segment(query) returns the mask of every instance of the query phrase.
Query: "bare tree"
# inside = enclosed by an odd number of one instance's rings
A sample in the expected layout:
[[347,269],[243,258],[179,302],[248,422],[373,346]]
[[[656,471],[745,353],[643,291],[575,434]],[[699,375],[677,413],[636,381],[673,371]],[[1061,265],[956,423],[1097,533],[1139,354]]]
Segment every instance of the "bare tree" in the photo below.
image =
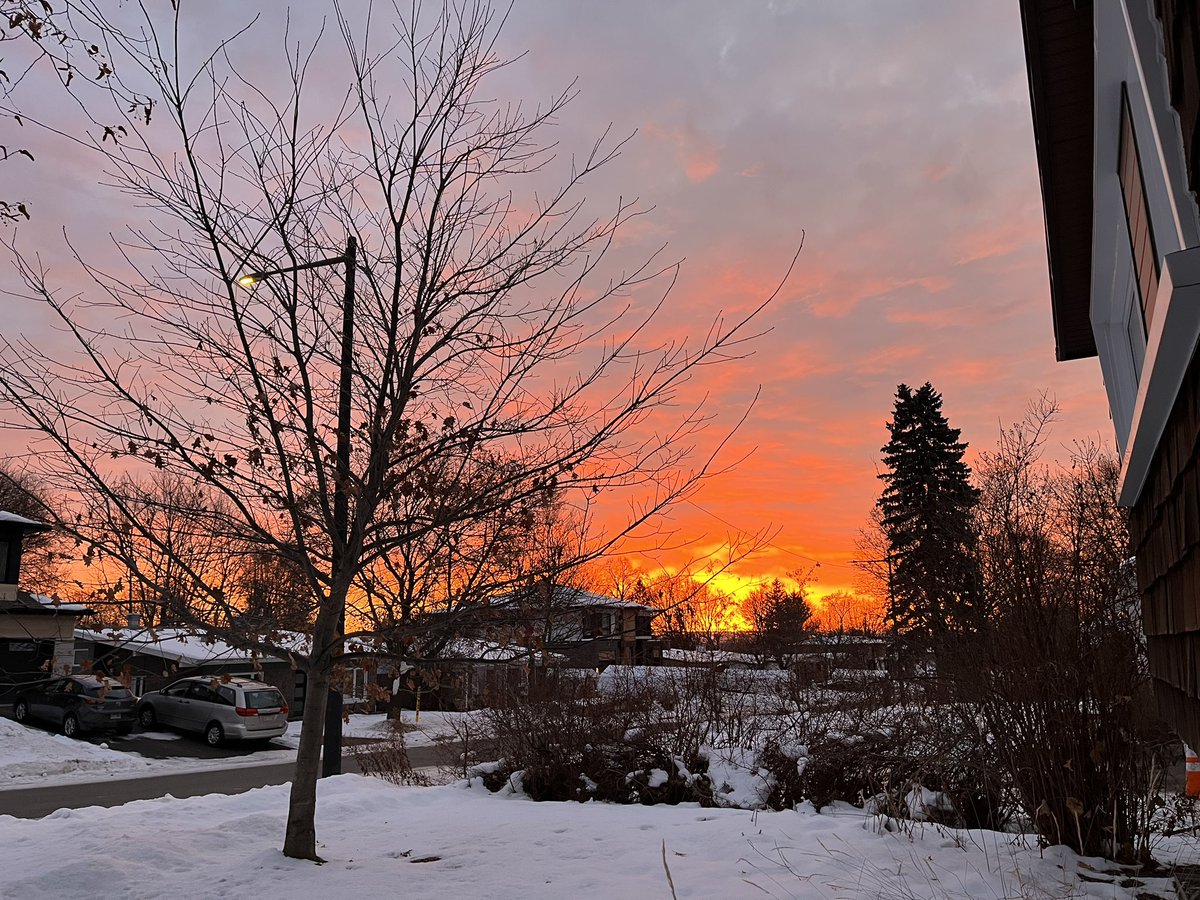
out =
[[[130,90],[114,70],[107,45],[115,29],[102,6],[61,0],[0,0],[0,103],[0,119],[9,119],[21,130],[29,123],[57,130],[59,126],[47,108],[59,105],[46,103],[44,96],[31,105],[22,102],[21,85],[35,69],[47,72],[61,84],[64,97],[74,101],[85,127],[96,127],[100,140],[116,142],[128,136],[128,127],[114,120],[102,123],[92,113],[111,98],[124,110],[137,113],[140,124],[149,124],[155,107],[153,99]],[[23,143],[14,143],[16,131],[9,131],[0,149],[0,162],[34,163],[34,153]],[[31,217],[29,201],[18,196],[0,200],[0,222],[17,222]]]
[[[205,485],[174,471],[157,471],[144,478],[115,478],[113,496],[99,491],[82,495],[69,506],[86,521],[106,523],[111,529],[102,541],[87,539],[83,560],[85,567],[79,574],[79,585],[88,593],[101,625],[124,627],[127,623],[146,630],[171,625],[214,624],[228,604],[212,602],[212,594],[229,595],[235,557],[233,542],[220,525],[228,509]],[[208,588],[201,590],[199,572]]]
[[[553,146],[540,137],[573,98],[569,89],[535,109],[488,100],[487,79],[507,64],[495,42],[502,19],[483,2],[396,10],[384,35],[356,28],[335,3],[334,17],[351,77],[346,102],[325,121],[308,122],[302,102],[314,50],[289,49],[285,96],[275,98],[243,76],[236,63],[237,39],[226,41],[195,71],[168,50],[189,26],[182,1],[170,23],[146,22],[149,43],[118,42],[157,92],[160,114],[174,126],[174,156],[132,128],[130,142],[107,148],[114,182],[152,216],[117,245],[128,270],[115,273],[88,264],[92,288],[75,299],[60,295],[35,260],[17,257],[32,300],[45,304],[76,343],[74,354],[59,356],[12,336],[0,345],[0,389],[26,425],[42,433],[36,464],[57,491],[78,501],[57,518],[67,531],[143,578],[117,528],[168,555],[172,549],[142,505],[135,472],[163,471],[207,495],[198,520],[215,539],[288,560],[314,611],[309,650],[295,655],[309,682],[283,852],[316,860],[315,803],[323,720],[332,673],[345,659],[339,627],[348,603],[409,575],[408,553],[449,560],[452,592],[465,534],[477,541],[482,565],[488,543],[557,493],[582,507],[609,498],[637,498],[626,521],[584,551],[594,556],[653,519],[708,472],[712,457],[691,456],[709,414],[684,402],[679,390],[701,366],[747,353],[748,323],[762,309],[714,324],[697,345],[656,334],[674,269],[650,261],[616,273],[604,261],[620,228],[640,213],[628,200],[595,217],[579,189],[621,149],[606,136],[563,170],[560,187],[541,193],[522,188],[523,177],[556,164]],[[187,564],[180,567],[197,604],[184,614],[193,625],[267,652],[295,652],[232,626],[241,610],[222,573]],[[290,270],[244,291],[236,282],[246,270]],[[624,295],[659,291],[649,312],[634,318]],[[351,640],[364,644],[376,631],[349,618]],[[432,583],[406,596],[436,604],[440,589]],[[342,273],[356,278],[357,294],[338,280]],[[656,414],[675,405],[669,426]]]
[[872,598],[878,606],[886,610],[890,605],[891,561],[887,536],[883,529],[882,512],[876,503],[871,509],[867,524],[860,529],[855,540],[856,559],[851,562],[857,570],[854,587],[858,594]]
[[880,634],[884,627],[884,606],[875,598],[848,591],[837,591],[821,597],[814,612],[813,620],[822,631],[838,634],[854,633],[865,634]]
[[644,582],[634,598],[662,611],[655,624],[658,632],[673,648],[719,650],[722,636],[736,627],[739,603],[714,583],[710,573],[685,571],[664,572]]
[[1119,461],[1093,443],[1076,444],[1069,467],[1051,467],[1040,460],[1057,409],[1044,398],[1034,403],[1026,419],[1002,433],[996,450],[982,454],[977,469],[981,499],[977,511],[981,565],[991,613],[977,639],[965,643],[944,672],[970,700],[963,733],[975,733],[999,769],[1008,773],[1024,810],[1047,843],[1065,843],[1084,855],[1107,855],[1131,862],[1149,858],[1148,820],[1163,770],[1165,737],[1155,716],[1124,510],[1117,507]]

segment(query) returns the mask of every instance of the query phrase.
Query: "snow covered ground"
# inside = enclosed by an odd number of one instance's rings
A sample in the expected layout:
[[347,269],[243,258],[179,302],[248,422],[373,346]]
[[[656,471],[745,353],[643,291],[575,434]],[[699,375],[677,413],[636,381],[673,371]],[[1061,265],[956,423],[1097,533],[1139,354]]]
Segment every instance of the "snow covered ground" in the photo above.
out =
[[285,859],[280,852],[287,805],[287,786],[265,788],[238,795],[140,801],[111,809],[63,810],[41,821],[0,817],[0,896],[30,899],[105,896],[147,898],[167,896],[293,898],[328,896],[403,896],[411,898],[529,898],[670,897],[691,898],[1135,898],[1139,892],[1171,896],[1164,880],[1114,883],[1099,860],[1084,861],[1059,847],[1039,852],[1030,840],[988,832],[956,832],[925,824],[887,832],[881,819],[846,805],[819,815],[810,808],[770,813],[728,809],[533,802],[516,795],[491,795],[479,787],[402,788],[349,774],[320,782],[318,834],[326,866]]
[[[571,803],[535,803],[511,792],[494,795],[466,783],[430,788],[399,788],[378,780],[349,775],[321,781],[317,830],[326,866],[287,860],[279,853],[286,817],[287,785],[237,795],[139,801],[120,807],[61,810],[40,821],[0,816],[0,897],[65,898],[101,895],[140,898],[177,895],[305,898],[335,892],[355,896],[395,896],[400,884],[405,897],[671,897],[672,886],[678,898],[798,897],[803,898],[1123,898],[1173,896],[1165,880],[1115,878],[1102,860],[1082,860],[1060,847],[1039,852],[1032,837],[892,822],[844,804],[819,815],[810,807],[785,812]],[[279,762],[294,758],[296,735],[288,735],[282,748],[222,760],[158,760],[74,740],[0,719],[0,788],[98,780]],[[428,746],[471,724],[470,714],[423,712],[417,724],[411,711],[404,719],[409,746]],[[391,726],[380,716],[352,716],[344,732],[351,737],[384,737]],[[165,741],[192,739],[163,731],[152,735]],[[1156,855],[1171,860],[1179,850],[1163,847]]]
[[[424,747],[452,739],[465,728],[470,728],[479,716],[475,712],[423,711],[418,716],[413,710],[402,710],[400,722],[407,747]],[[393,724],[387,720],[384,713],[367,715],[352,715],[343,728],[343,736],[353,738],[385,738],[392,734]]]

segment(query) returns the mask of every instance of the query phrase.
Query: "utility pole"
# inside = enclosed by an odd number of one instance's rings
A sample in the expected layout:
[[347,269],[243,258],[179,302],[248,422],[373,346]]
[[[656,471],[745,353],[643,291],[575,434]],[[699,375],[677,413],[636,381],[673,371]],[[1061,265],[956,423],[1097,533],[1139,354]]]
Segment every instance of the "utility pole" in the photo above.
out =
[[[341,347],[339,366],[339,386],[336,431],[336,466],[333,499],[333,534],[331,544],[330,590],[343,577],[349,536],[349,489],[351,456],[352,376],[354,333],[355,274],[357,262],[357,242],[355,236],[349,235],[343,255],[288,267],[249,273],[240,277],[237,282],[244,287],[250,287],[267,277],[321,267],[344,265],[344,294],[342,308]],[[327,699],[323,738],[322,777],[341,774],[343,697],[339,687],[331,685]],[[345,605],[344,599],[339,614],[335,645],[327,651],[337,657],[344,653]]]

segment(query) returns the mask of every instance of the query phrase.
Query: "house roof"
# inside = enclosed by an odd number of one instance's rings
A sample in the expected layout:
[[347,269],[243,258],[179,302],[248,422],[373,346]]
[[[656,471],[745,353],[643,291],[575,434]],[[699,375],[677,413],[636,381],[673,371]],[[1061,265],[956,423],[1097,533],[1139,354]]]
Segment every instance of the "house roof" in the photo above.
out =
[[648,605],[631,601],[616,599],[581,589],[562,586],[555,586],[555,602],[566,607],[576,607],[620,608],[644,610],[656,614],[660,611]]
[[720,664],[731,665],[750,665],[756,662],[755,657],[751,654],[719,650],[701,649],[690,650],[686,649],[669,648],[662,650],[662,658],[669,661],[695,665],[715,665]]
[[1035,142],[1043,202],[1056,355],[1060,361],[1095,356],[1097,352],[1090,319],[1093,192],[1094,52],[1092,0],[1020,0]]
[[45,595],[18,590],[14,600],[0,600],[0,613],[41,614],[69,614],[77,616],[89,613],[93,611],[84,604],[70,603]]
[[48,524],[27,518],[8,511],[0,510],[0,525],[13,525],[18,526],[27,531],[43,531],[50,530],[51,526]]
[[124,628],[99,630],[75,629],[75,638],[103,644],[141,654],[172,660],[184,666],[199,666],[221,663],[280,661],[278,657],[260,654],[256,656],[250,651],[234,647],[227,642],[205,635],[198,635],[184,628],[134,629]]
[[539,659],[545,654],[557,659],[564,659],[563,655],[542,650],[536,650],[528,646],[512,643],[506,645],[491,641],[466,638],[458,638],[449,642],[438,656],[439,659],[473,661],[507,662],[534,658]]

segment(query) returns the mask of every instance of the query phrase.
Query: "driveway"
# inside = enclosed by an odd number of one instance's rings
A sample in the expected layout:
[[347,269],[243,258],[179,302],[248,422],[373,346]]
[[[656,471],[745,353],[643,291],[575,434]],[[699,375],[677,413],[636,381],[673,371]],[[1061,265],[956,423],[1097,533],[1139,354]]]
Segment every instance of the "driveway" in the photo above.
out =
[[[161,759],[189,758],[194,759],[223,759],[249,756],[267,750],[289,749],[288,744],[273,740],[265,744],[231,742],[215,748],[207,745],[201,735],[179,732],[164,728],[144,730],[139,725],[127,736],[97,732],[84,734],[81,739],[95,745],[105,745],[115,751],[138,753],[148,758]],[[42,722],[30,720],[25,725],[50,733],[57,733],[57,728]],[[296,721],[289,724],[289,735],[299,733],[300,722]],[[6,718],[12,719],[11,704],[0,710]]]
[[[289,745],[273,740],[265,744],[254,742],[248,743],[230,742],[217,747],[211,747],[205,743],[202,736],[159,728],[147,732],[137,726],[129,736],[96,733],[86,735],[83,739],[95,745],[105,744],[114,751],[134,752],[153,759],[183,758],[204,759],[222,759],[248,756],[267,750],[287,749]],[[299,733],[300,723],[296,722],[289,725],[289,732]]]

